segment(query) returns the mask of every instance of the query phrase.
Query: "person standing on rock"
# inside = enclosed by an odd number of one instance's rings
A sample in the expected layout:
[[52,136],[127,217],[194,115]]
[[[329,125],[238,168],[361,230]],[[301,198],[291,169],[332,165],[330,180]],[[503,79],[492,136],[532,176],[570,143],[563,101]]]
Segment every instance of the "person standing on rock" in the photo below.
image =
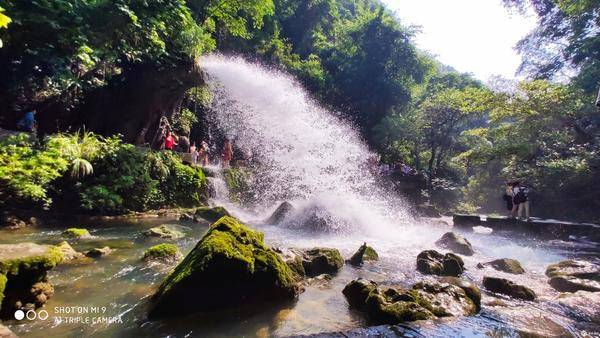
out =
[[518,213],[519,202],[518,201],[515,197],[518,190],[519,182],[517,181],[513,181],[515,182],[510,183],[510,195],[512,198],[512,208],[510,213],[510,217],[512,218],[516,218]]
[[222,158],[223,162],[223,168],[228,168],[230,167],[230,163],[233,158],[233,145],[231,140],[229,139],[225,139],[225,140]]
[[198,157],[198,153],[197,148],[195,142],[192,142],[192,145],[191,145],[189,150],[191,155],[192,163],[194,166],[197,165]]
[[528,221],[530,220],[529,201],[529,189],[525,186],[521,184],[518,184],[514,199],[518,201],[518,216],[521,220],[523,216],[523,211],[525,211],[525,220]]
[[164,147],[166,149],[172,151],[174,150],[174,146],[178,144],[177,143],[175,138],[171,132],[169,131],[167,134],[166,138],[165,136]]
[[198,150],[199,156],[199,161],[202,166],[208,166],[209,164],[209,147],[206,141],[203,140]]
[[508,216],[512,218],[513,202],[513,198],[512,187],[510,183],[507,183],[504,195],[503,196],[503,200],[505,201],[507,210],[508,210]]

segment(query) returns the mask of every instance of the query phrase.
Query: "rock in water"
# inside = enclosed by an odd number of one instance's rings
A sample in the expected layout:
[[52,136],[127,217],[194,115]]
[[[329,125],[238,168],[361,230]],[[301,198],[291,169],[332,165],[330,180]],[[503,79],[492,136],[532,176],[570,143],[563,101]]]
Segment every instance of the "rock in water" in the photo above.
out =
[[420,253],[417,257],[417,270],[425,274],[429,274],[449,276],[458,276],[464,272],[464,263],[460,257],[452,253],[442,254],[434,250],[427,250]]
[[451,284],[459,287],[464,290],[467,295],[475,304],[479,310],[481,306],[481,292],[479,288],[475,284],[457,277],[448,276],[440,279],[440,282],[445,283]]
[[17,338],[19,337],[15,334],[5,326],[4,327],[1,323],[0,326],[0,337],[5,338]]
[[507,295],[511,297],[529,301],[535,300],[536,296],[535,292],[529,288],[525,286],[516,284],[509,280],[501,278],[489,277],[483,277],[483,286],[488,290],[492,292]]
[[158,227],[151,228],[144,233],[146,236],[157,237],[168,239],[176,239],[184,237],[186,235],[182,231],[183,227],[173,224],[165,224]]
[[17,244],[0,244],[0,317],[6,318],[12,316],[15,310],[27,308],[35,308],[41,306],[53,293],[53,287],[47,281],[47,272],[61,262],[63,258],[61,250],[53,246],[44,245],[40,245],[32,243],[21,243]]
[[66,261],[85,257],[85,255],[79,252],[75,251],[71,245],[67,242],[63,241],[57,245],[56,248],[60,250],[63,256],[63,260]]
[[195,221],[194,217],[191,215],[187,213],[182,213],[179,217],[179,221],[190,222],[191,222]]
[[379,258],[377,252],[371,247],[364,243],[358,250],[348,261],[351,264],[357,266],[362,265],[364,261],[377,261]]
[[200,207],[196,209],[195,214],[196,216],[206,220],[206,221],[211,222],[215,222],[224,216],[230,216],[229,212],[224,208],[222,207]]
[[314,248],[303,252],[303,266],[306,272],[306,275],[311,277],[323,274],[332,274],[337,272],[342,268],[344,261],[340,253],[337,249],[329,248]]
[[590,262],[573,260],[566,260],[549,266],[546,271],[546,275],[551,278],[548,283],[557,290],[563,292],[575,292],[579,290],[593,292],[600,292],[600,266],[597,265]]
[[453,232],[447,232],[437,241],[434,243],[437,245],[452,251],[452,252],[468,256],[472,256],[474,253],[471,243],[465,238]]
[[357,279],[346,285],[343,292],[350,305],[361,311],[366,312],[371,320],[377,324],[395,324],[410,321],[430,319],[438,317],[470,315],[477,313],[479,308],[475,301],[460,287],[447,283],[437,283],[421,282],[416,284],[409,290],[398,287],[379,287],[376,283],[362,279]]
[[67,238],[90,238],[91,236],[88,230],[79,228],[69,228],[62,233],[63,236]]
[[283,201],[273,213],[265,222],[267,224],[276,225],[282,223],[286,217],[294,211],[294,208],[292,204],[286,201]]
[[498,259],[488,262],[484,263],[480,263],[476,266],[479,268],[483,268],[486,266],[490,266],[496,270],[501,271],[508,273],[515,274],[521,274],[525,273],[525,271],[517,260],[505,258]]
[[108,255],[112,252],[112,248],[111,250],[110,247],[105,247],[101,248],[96,248],[89,250],[86,254],[87,257],[96,258],[102,257]]
[[164,263],[168,263],[177,262],[182,256],[182,255],[179,249],[176,245],[167,243],[156,245],[149,248],[145,251],[142,260],[147,262],[152,261],[156,261]]
[[163,282],[154,296],[149,318],[157,318],[232,308],[253,303],[272,301],[292,300],[298,294],[299,288],[294,273],[273,250],[265,246],[263,234],[247,227],[234,218],[226,216],[210,226],[205,236],[198,242],[196,246]]

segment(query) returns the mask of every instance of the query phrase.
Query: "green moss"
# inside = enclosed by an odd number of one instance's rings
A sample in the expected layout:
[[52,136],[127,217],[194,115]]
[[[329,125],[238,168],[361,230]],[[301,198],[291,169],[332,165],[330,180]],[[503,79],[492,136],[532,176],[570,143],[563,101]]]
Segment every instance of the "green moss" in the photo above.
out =
[[223,175],[230,192],[230,197],[232,201],[240,203],[245,201],[249,198],[250,184],[250,174],[245,170],[241,168],[232,168],[223,170]]
[[91,236],[88,230],[79,228],[69,228],[62,233],[63,236],[69,238],[78,238],[89,237]]
[[184,228],[175,224],[164,224],[157,227],[151,228],[143,233],[147,236],[157,237],[169,239],[176,239],[184,237],[185,235],[183,231],[179,230]]
[[203,206],[205,207],[200,207],[196,209],[195,214],[199,217],[204,219],[210,222],[215,222],[224,216],[230,216],[229,212],[223,207],[213,207]]
[[363,259],[366,261],[376,261],[380,258],[379,257],[377,253],[372,247],[368,246],[367,246],[364,253]]
[[4,297],[4,292],[7,282],[7,278],[4,274],[0,274],[0,311],[2,308],[2,304]]
[[153,246],[147,249],[144,253],[143,260],[153,259],[158,259],[162,260],[175,259],[180,253],[179,249],[176,245],[167,243],[157,245]]
[[224,216],[211,226],[206,234],[195,247],[164,281],[155,295],[157,302],[149,316],[168,315],[169,311],[180,305],[181,300],[191,297],[202,298],[201,302],[191,309],[183,309],[190,312],[205,308],[211,309],[227,307],[243,299],[282,298],[293,297],[297,291],[295,274],[291,270],[276,253],[264,244],[264,237],[262,233],[250,229],[232,217]]
[[7,275],[7,277],[20,275],[26,273],[32,276],[38,276],[53,268],[62,261],[63,257],[62,252],[57,247],[49,247],[45,253],[41,255],[36,255],[3,260],[0,261],[0,274]]

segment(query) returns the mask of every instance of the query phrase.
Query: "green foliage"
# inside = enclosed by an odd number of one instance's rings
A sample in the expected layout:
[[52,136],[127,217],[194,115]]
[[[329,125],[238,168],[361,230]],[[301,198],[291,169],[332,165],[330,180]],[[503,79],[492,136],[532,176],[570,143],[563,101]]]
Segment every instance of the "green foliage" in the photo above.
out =
[[190,131],[194,124],[198,123],[198,119],[195,113],[188,109],[184,108],[177,114],[173,117],[173,121],[172,125],[175,131],[180,135],[189,135]]
[[[0,28],[8,28],[8,24],[12,21],[9,17],[2,13],[4,10],[1,6],[0,9]],[[0,41],[0,48],[2,48],[3,44],[1,38]],[[1,299],[0,301],[1,303]]]

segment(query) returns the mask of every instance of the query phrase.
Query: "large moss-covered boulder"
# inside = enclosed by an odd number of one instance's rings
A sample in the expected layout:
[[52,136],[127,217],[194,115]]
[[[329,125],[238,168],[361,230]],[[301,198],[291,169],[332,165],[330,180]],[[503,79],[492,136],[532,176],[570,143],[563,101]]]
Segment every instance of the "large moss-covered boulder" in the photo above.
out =
[[292,204],[286,201],[283,201],[278,207],[265,222],[267,224],[277,225],[283,222],[287,216],[294,212],[294,208]]
[[522,274],[526,272],[521,265],[519,261],[513,259],[503,258],[502,259],[498,259],[488,262],[484,263],[480,263],[476,266],[481,269],[487,266],[494,268],[496,270],[512,274]]
[[453,232],[446,232],[435,244],[443,248],[445,248],[455,253],[468,256],[472,256],[474,253],[471,243],[464,237]]
[[87,229],[77,228],[69,228],[62,232],[63,237],[76,239],[74,238],[89,238],[92,236],[91,235]]
[[208,207],[206,206],[202,207],[196,208],[195,215],[196,216],[205,220],[209,222],[215,222],[224,216],[230,216],[229,212],[223,207]]
[[522,285],[517,284],[509,280],[501,278],[491,277],[483,277],[483,286],[488,290],[492,292],[506,295],[515,298],[530,301],[536,300],[536,295],[534,291],[527,287]]
[[164,243],[162,244],[156,245],[149,248],[145,251],[142,260],[148,262],[155,262],[168,263],[177,262],[182,256],[182,255],[179,249],[176,245],[168,243]]
[[333,248],[315,248],[304,251],[303,256],[303,266],[307,276],[316,276],[322,274],[332,274],[337,272],[344,266],[344,261],[339,251]]
[[53,289],[51,285],[47,283],[47,272],[58,264],[63,260],[63,255],[58,247],[46,245],[40,245],[32,243],[21,243],[17,244],[0,244],[0,317],[10,317],[16,309],[40,307],[52,295]]
[[157,237],[165,239],[177,239],[182,238],[186,235],[183,231],[184,227],[174,224],[164,224],[157,227],[150,228],[150,229],[144,232],[144,235],[151,237]]
[[427,250],[420,253],[417,257],[417,270],[424,274],[429,274],[447,276],[459,276],[465,271],[463,260],[457,255],[450,253],[443,254],[433,250]]
[[234,218],[225,215],[211,226],[205,236],[198,242],[196,246],[163,282],[153,297],[153,303],[149,313],[149,318],[155,318],[232,308],[253,303],[279,301],[293,299],[300,290],[294,273],[273,250],[264,245],[263,233],[252,230]]
[[351,265],[358,266],[362,265],[366,261],[378,261],[379,257],[376,251],[372,247],[368,246],[365,242],[353,255],[348,261]]
[[432,319],[438,317],[472,315],[478,312],[479,307],[461,287],[447,283],[438,283],[422,282],[415,284],[410,290],[399,287],[380,287],[374,282],[363,279],[358,279],[350,282],[344,289],[343,293],[351,306],[366,313],[371,321],[376,324],[395,324],[410,321]]
[[579,290],[593,292],[600,292],[600,266],[591,262],[575,260],[565,260],[547,267],[546,274],[550,278],[549,283],[555,289],[562,292],[575,292]]

